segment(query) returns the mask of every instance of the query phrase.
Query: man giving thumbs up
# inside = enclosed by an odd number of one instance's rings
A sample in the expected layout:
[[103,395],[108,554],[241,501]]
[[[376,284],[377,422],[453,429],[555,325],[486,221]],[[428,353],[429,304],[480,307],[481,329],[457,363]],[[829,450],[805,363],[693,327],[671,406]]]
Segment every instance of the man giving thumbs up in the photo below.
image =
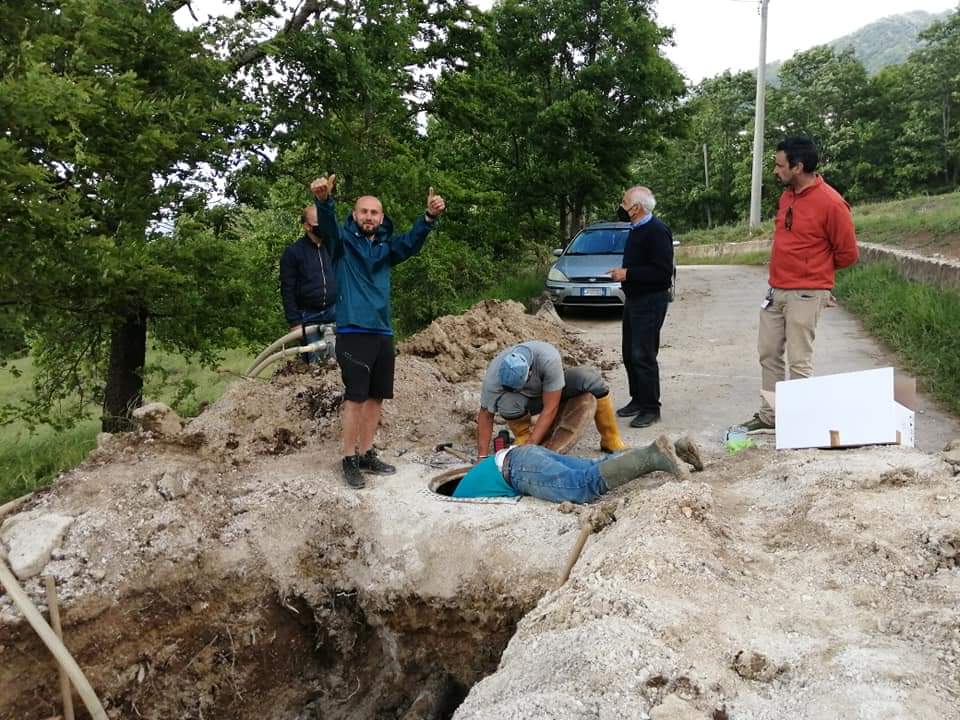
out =
[[338,286],[336,355],[345,388],[342,418],[343,475],[346,482],[352,488],[364,488],[363,473],[392,474],[395,468],[379,459],[373,447],[373,440],[380,420],[383,400],[393,398],[394,362],[395,357],[390,312],[391,270],[393,266],[419,253],[436,219],[445,211],[445,202],[431,187],[428,192],[425,212],[405,234],[394,234],[392,221],[384,215],[380,201],[374,195],[357,198],[351,213],[346,216],[342,225],[338,223],[333,195],[337,175],[315,179],[310,186],[315,199],[318,222],[316,233],[321,236],[334,261]]

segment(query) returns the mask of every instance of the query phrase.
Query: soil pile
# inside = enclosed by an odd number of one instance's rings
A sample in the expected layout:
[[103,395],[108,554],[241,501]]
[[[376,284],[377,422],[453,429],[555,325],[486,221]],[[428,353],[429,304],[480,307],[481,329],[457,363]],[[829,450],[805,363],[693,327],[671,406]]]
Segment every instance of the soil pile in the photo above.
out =
[[521,622],[496,673],[476,686],[456,715],[459,720],[539,718],[749,718],[756,720],[791,718],[959,718],[960,710],[960,577],[955,560],[960,521],[960,485],[951,468],[938,457],[894,447],[841,452],[752,450],[734,458],[715,461],[691,483],[668,483],[654,490],[627,492],[615,524],[589,544],[567,587],[547,595]]
[[[601,351],[585,344],[565,326],[556,322],[556,314],[544,309],[535,316],[526,314],[522,305],[518,302],[489,300],[480,303],[462,315],[440,317],[424,330],[400,344],[399,352],[424,358],[435,364],[444,378],[450,382],[460,382],[481,377],[489,361],[505,347],[527,340],[540,340],[552,343],[560,352],[566,366],[596,365],[601,368]],[[601,369],[610,369],[607,364]]]

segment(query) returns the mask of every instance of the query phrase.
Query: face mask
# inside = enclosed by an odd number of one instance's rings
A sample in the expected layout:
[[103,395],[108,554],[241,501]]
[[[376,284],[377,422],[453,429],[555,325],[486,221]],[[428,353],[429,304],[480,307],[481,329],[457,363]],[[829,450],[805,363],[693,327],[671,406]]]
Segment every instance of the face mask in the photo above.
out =
[[621,205],[617,207],[616,214],[617,218],[622,222],[630,222],[630,216],[627,210]]
[[322,237],[320,230],[320,226],[318,225],[314,225],[310,227],[310,229],[311,233],[316,237],[320,238],[321,237]]

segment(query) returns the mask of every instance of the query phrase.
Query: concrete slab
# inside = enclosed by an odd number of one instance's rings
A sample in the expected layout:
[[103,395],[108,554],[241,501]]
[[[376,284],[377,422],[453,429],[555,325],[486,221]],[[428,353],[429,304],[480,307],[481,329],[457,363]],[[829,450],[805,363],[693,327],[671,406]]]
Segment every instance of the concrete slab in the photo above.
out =
[[[642,430],[630,429],[626,421],[620,420],[625,441],[632,446],[650,441],[662,432],[672,436],[689,431],[698,439],[719,442],[726,428],[749,419],[759,407],[760,370],[757,352],[757,330],[759,306],[766,290],[767,268],[751,266],[679,266],[677,300],[670,306],[661,339],[662,422]],[[823,311],[816,341],[815,368],[818,375],[898,365],[894,356],[867,333],[856,318],[838,306]],[[949,440],[960,437],[960,422],[921,391],[916,429],[917,447],[929,451],[940,451]],[[585,332],[585,340],[604,346],[619,363],[621,356],[621,319],[619,313],[577,311],[566,316],[567,322]],[[620,368],[608,373],[617,405],[629,400],[625,372]]]

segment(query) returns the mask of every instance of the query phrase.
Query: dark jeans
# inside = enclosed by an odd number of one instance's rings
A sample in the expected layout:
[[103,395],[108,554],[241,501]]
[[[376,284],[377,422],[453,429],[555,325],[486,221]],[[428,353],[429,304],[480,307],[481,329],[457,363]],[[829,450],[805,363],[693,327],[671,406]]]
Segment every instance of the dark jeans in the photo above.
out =
[[623,313],[622,349],[631,400],[641,407],[641,412],[660,412],[660,399],[659,367],[657,360],[660,342],[660,332],[664,322],[669,302],[669,291],[660,291],[627,298]]
[[[331,323],[335,322],[335,307],[333,306],[322,311],[301,311],[301,323],[304,328],[310,325],[319,325]],[[301,346],[313,343],[323,338],[323,334],[317,331],[306,333],[301,341]],[[309,363],[317,363],[324,359],[319,352],[311,352],[303,355],[304,360]],[[333,342],[332,337],[327,340]]]

